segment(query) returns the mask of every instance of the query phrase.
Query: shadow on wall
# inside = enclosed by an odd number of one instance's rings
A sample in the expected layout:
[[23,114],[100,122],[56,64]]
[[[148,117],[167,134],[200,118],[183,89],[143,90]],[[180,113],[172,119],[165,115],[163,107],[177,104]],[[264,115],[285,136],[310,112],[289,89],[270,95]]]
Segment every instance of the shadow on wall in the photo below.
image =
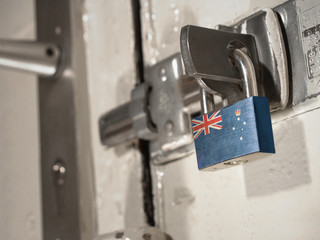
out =
[[127,181],[126,185],[127,189],[125,193],[124,209],[123,214],[124,212],[124,229],[132,229],[139,228],[146,225],[146,216],[143,208],[144,206],[143,197],[144,199],[143,191],[143,187],[142,164],[140,158],[140,154],[135,150],[133,150],[133,155],[129,161],[130,165],[130,170],[126,179]]
[[309,161],[305,137],[305,133],[303,123],[295,118],[281,122],[273,125],[274,137],[276,150],[276,154],[272,155],[244,165],[244,172],[247,194],[248,197],[260,196],[261,195],[266,195],[307,184],[311,182],[311,178],[309,168]]

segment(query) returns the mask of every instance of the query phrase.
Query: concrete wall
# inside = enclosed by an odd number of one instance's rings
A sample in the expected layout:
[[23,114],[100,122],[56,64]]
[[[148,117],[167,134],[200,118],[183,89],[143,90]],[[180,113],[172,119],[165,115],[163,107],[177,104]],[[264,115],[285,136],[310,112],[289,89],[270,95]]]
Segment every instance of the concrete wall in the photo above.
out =
[[145,225],[145,217],[143,209],[142,174],[142,164],[139,151],[131,144],[125,144],[109,149],[103,146],[100,142],[98,123],[98,119],[105,113],[115,107],[126,102],[130,99],[130,93],[137,80],[134,58],[134,37],[131,6],[131,1],[123,0],[119,1],[105,0],[96,1],[86,0],[84,6],[83,21],[85,32],[88,74],[90,116],[91,118],[91,132],[92,146],[94,158],[94,167],[96,196],[98,235],[126,228],[133,228]]
[[[29,75],[0,69],[0,194],[0,239],[41,239],[41,206],[40,183],[39,160],[39,135],[37,87],[36,77]],[[21,39],[35,39],[34,5],[33,0],[22,1],[16,0],[5,0],[0,2],[0,38]]]

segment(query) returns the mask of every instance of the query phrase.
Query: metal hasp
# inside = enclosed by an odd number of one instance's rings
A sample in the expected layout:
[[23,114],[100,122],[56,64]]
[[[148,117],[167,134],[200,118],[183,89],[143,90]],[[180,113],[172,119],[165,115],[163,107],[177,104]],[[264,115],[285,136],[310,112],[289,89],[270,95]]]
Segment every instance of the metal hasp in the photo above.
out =
[[[111,147],[138,138],[150,141],[150,155],[154,163],[165,163],[179,158],[193,152],[192,135],[190,120],[190,115],[200,113],[200,101],[203,114],[237,102],[251,95],[264,96],[270,98],[270,107],[272,111],[285,108],[288,102],[289,90],[286,54],[279,23],[276,14],[268,8],[248,18],[254,27],[245,28],[245,19],[237,25],[230,27],[219,26],[223,31],[190,26],[184,27],[181,32],[181,51],[186,71],[190,77],[184,75],[180,55],[174,55],[145,70],[145,82],[133,90],[131,96],[132,101],[121,106],[107,113],[101,117],[99,122],[101,142],[106,146]],[[215,104],[214,101],[219,94],[221,102]],[[240,28],[249,34],[237,33]],[[254,75],[256,78],[247,78]],[[257,26],[253,25],[256,20]]]
[[139,138],[150,141],[150,155],[155,164],[162,164],[182,157],[193,152],[193,142],[191,130],[190,114],[195,113],[200,111],[199,98],[199,87],[194,78],[188,78],[183,73],[182,63],[180,54],[176,54],[155,65],[146,69],[145,74],[145,82],[134,89],[131,94],[131,101],[107,113],[99,119],[99,123],[101,142],[109,147],[115,146],[124,142]]
[[[43,229],[43,239],[68,239],[72,240],[87,239],[94,239],[96,229],[95,224],[93,180],[91,163],[89,111],[88,106],[88,93],[86,77],[85,57],[82,26],[81,1],[75,0],[56,1],[48,0],[36,0],[37,41],[41,42],[54,42],[54,45],[34,43],[15,43],[17,54],[11,48],[8,52],[13,62],[12,66],[41,74],[38,81],[41,150],[41,166]],[[53,79],[48,81],[46,76],[52,76],[54,73]],[[56,73],[56,64],[60,65]],[[59,60],[58,56],[61,49],[61,56]]]
[[270,107],[272,111],[283,109],[287,106],[289,97],[289,84],[287,60],[286,53],[280,25],[276,13],[270,9],[265,9],[231,27],[219,26],[220,30],[216,30],[192,26],[187,26],[181,29],[181,51],[185,67],[188,74],[196,78],[200,86],[210,93],[219,95],[228,102],[228,106],[244,98],[244,93],[242,83],[240,80],[240,73],[230,64],[230,60],[227,56],[228,45],[236,43],[242,45],[248,50],[248,54],[252,61],[257,77],[258,95],[268,97],[270,101]]
[[0,66],[10,68],[10,69],[23,71],[37,74],[44,77],[50,77],[54,76],[57,72],[61,54],[59,48],[54,44],[26,41],[4,40],[0,40]]

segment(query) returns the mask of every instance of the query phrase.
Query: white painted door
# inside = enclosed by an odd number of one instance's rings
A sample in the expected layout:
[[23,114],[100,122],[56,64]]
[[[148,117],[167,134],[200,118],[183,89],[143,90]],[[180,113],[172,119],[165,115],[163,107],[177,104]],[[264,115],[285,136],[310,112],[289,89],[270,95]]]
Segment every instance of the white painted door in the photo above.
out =
[[[314,98],[298,106],[291,107],[286,111],[272,115],[274,135],[276,147],[276,155],[264,158],[248,164],[214,172],[203,172],[198,170],[195,154],[180,160],[161,166],[152,166],[156,220],[156,224],[175,239],[193,240],[198,239],[271,239],[276,240],[291,239],[320,239],[320,209],[318,205],[320,198],[320,160],[319,136],[320,130],[318,118],[320,117],[319,98]],[[142,11],[141,15],[143,30],[143,48],[145,66],[150,66],[180,50],[179,42],[181,26],[189,24],[212,28],[219,24],[228,25],[265,7],[273,7],[283,2],[282,0],[265,1],[257,0],[233,1],[205,0],[173,0],[167,1],[141,0]]]
[[[318,159],[320,155],[319,140],[320,128],[318,122],[320,115],[319,98],[315,97],[284,112],[272,115],[277,155],[244,165],[215,172],[202,172],[197,169],[195,154],[180,160],[161,166],[152,166],[155,213],[156,225],[176,239],[192,240],[197,239],[291,239],[320,239],[320,209],[318,205],[320,198],[320,163]],[[141,156],[134,145],[123,145],[108,150],[100,144],[97,120],[103,113],[129,100],[130,92],[137,80],[134,58],[134,40],[131,1],[84,0],[83,5],[83,22],[86,44],[88,83],[92,144],[94,164],[97,235],[101,235],[121,229],[141,227],[146,225],[143,203]],[[41,220],[38,127],[36,88],[35,78],[16,73],[10,73],[3,70],[0,74],[1,78],[0,114],[1,124],[0,151],[1,163],[0,174],[2,194],[0,208],[1,218],[0,239],[41,239]],[[282,0],[263,1],[259,0],[228,1],[208,0],[171,0],[165,1],[141,0],[141,13],[143,50],[145,66],[150,66],[179,51],[180,28],[187,24],[213,28],[218,24],[230,24],[265,7],[271,7],[281,4]],[[1,37],[34,38],[33,2],[2,1],[1,6]]]

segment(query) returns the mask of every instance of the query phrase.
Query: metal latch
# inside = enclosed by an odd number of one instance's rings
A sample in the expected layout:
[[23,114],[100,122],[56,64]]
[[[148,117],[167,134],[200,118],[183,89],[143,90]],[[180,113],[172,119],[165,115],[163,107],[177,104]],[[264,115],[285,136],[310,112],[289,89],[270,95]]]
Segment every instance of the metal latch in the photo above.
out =
[[[230,27],[220,26],[216,30],[190,26],[184,27],[181,32],[181,51],[188,78],[183,70],[180,54],[176,54],[146,70],[146,82],[137,87],[132,91],[131,98],[133,100],[106,114],[100,118],[100,131],[102,143],[110,147],[135,138],[150,140],[150,155],[154,163],[165,163],[182,157],[194,151],[193,140],[190,115],[196,116],[200,114],[200,98],[203,111],[211,111],[215,106],[216,110],[239,101],[246,97],[240,74],[231,64],[227,55],[228,44],[232,44],[231,40],[235,38],[236,42],[243,44],[250,50],[251,58],[257,78],[257,95],[269,98],[271,111],[275,111],[286,107],[289,96],[289,85],[286,53],[280,25],[276,13],[270,9],[266,9]],[[214,104],[212,100],[218,100]]]

